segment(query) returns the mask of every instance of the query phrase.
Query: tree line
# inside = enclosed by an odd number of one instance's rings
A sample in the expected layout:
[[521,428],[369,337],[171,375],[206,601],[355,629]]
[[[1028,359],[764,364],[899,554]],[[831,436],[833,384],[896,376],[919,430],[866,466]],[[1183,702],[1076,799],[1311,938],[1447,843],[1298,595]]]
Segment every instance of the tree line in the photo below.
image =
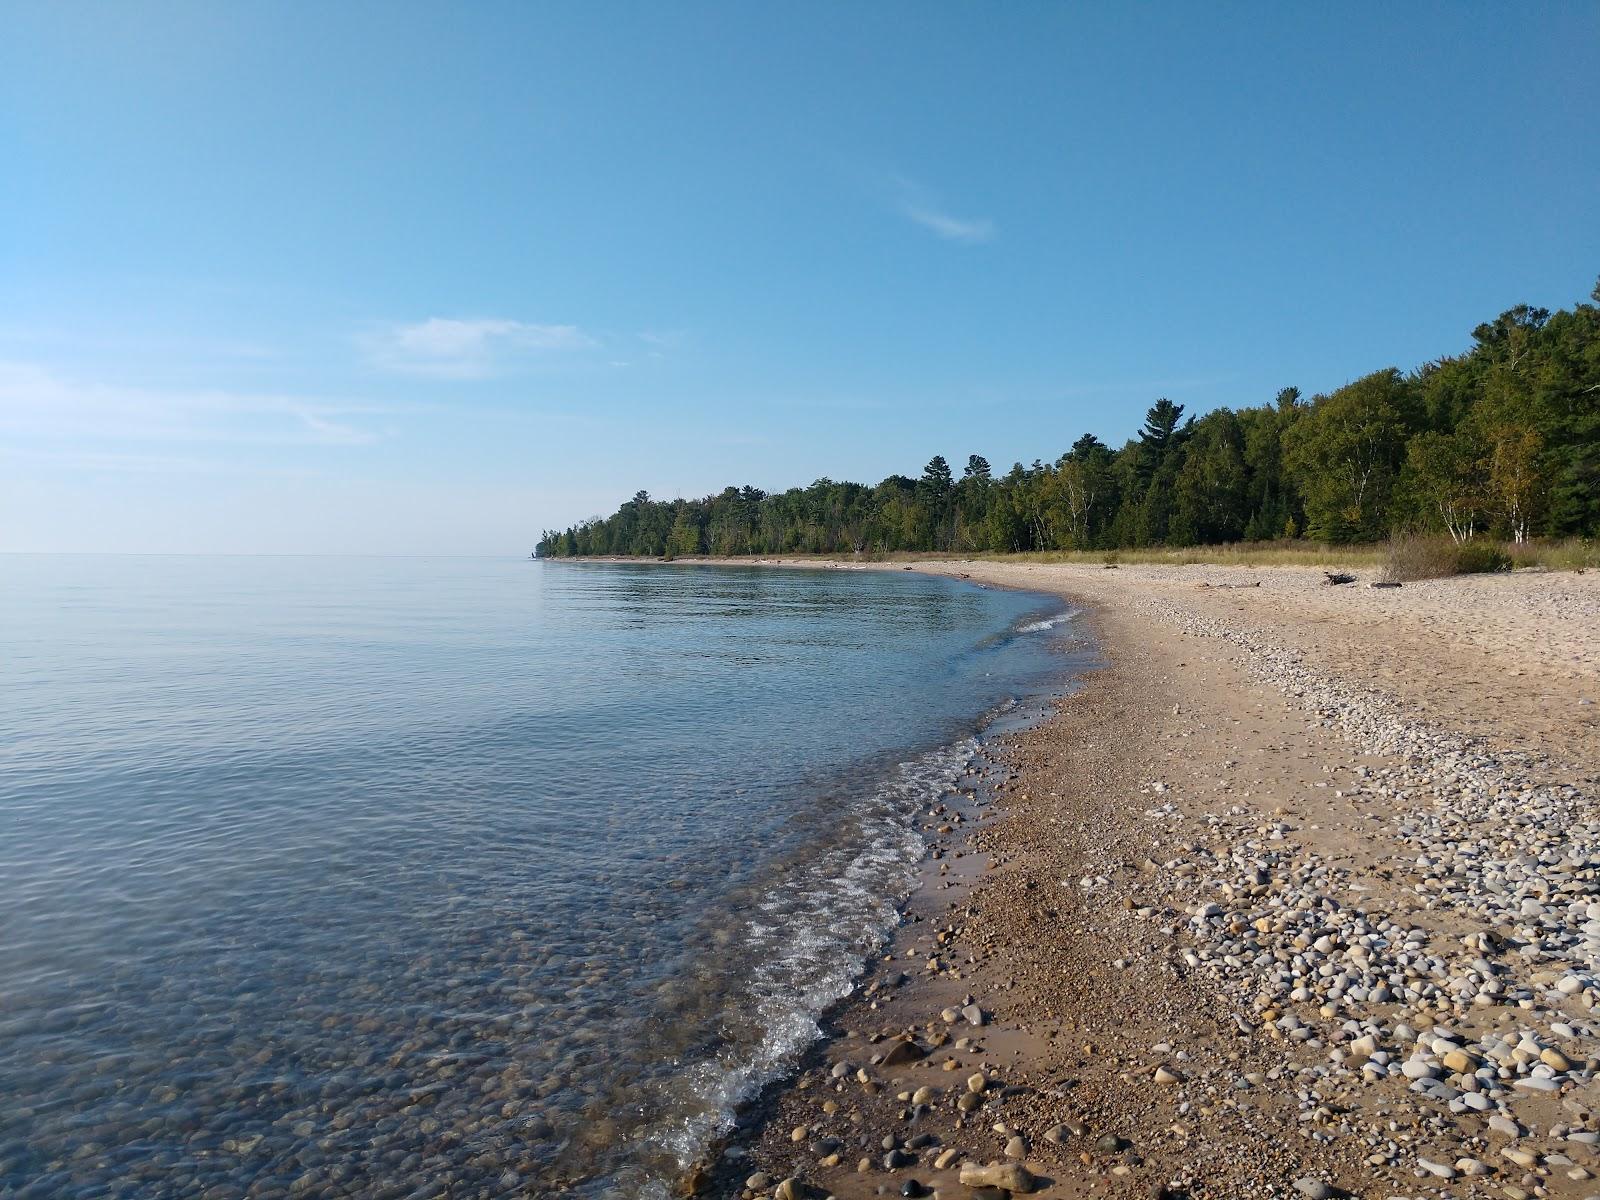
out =
[[778,493],[737,486],[700,499],[655,500],[642,490],[611,515],[541,536],[540,556],[637,555],[872,554],[891,551],[1002,552],[1172,546],[1302,537],[1341,543],[1377,540],[1396,530],[1438,530],[1460,543],[1482,536],[1522,542],[1533,536],[1594,536],[1600,532],[1600,286],[1598,282],[1589,302],[1554,312],[1521,304],[1473,330],[1470,350],[1411,370],[1383,369],[1309,400],[1291,386],[1260,407],[1220,408],[1196,418],[1168,399],[1156,400],[1137,435],[1116,450],[1086,432],[1054,461],[1015,465],[999,476],[981,455],[970,455],[958,478],[944,456],[933,457],[918,478],[895,474],[874,486],[826,479]]

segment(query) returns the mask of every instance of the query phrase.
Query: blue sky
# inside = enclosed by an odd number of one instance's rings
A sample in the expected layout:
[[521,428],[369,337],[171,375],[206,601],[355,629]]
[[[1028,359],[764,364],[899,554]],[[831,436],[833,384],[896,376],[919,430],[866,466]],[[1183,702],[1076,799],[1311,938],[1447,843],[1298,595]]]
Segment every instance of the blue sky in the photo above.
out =
[[1287,383],[1314,393],[1388,364],[1407,367],[1466,347],[1472,326],[1521,300],[1557,308],[1587,296],[1600,267],[1600,6],[890,4],[13,3],[0,7],[0,550],[525,553],[541,528],[608,511],[641,486],[659,496],[917,472],[930,455],[983,453],[998,467],[1057,455],[1084,430],[1120,444],[1159,395],[1202,410],[1264,402]]

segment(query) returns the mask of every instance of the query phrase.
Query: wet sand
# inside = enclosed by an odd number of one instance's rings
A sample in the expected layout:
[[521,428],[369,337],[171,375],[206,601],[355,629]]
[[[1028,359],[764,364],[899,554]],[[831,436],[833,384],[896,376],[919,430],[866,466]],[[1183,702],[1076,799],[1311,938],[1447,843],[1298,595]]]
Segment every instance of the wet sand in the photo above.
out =
[[1594,806],[1600,666],[1600,576],[1520,573],[1379,589],[1325,586],[1319,572],[1295,569],[1091,567],[953,561],[916,567],[1063,595],[1082,608],[1107,662],[1042,725],[991,745],[1001,777],[993,798],[960,822],[930,813],[931,867],[887,955],[830,1019],[832,1036],[750,1114],[705,1182],[708,1192],[749,1197],[921,1195],[997,1197],[967,1176],[1046,1196],[1600,1196],[1596,1002],[1600,1000],[1600,817]]

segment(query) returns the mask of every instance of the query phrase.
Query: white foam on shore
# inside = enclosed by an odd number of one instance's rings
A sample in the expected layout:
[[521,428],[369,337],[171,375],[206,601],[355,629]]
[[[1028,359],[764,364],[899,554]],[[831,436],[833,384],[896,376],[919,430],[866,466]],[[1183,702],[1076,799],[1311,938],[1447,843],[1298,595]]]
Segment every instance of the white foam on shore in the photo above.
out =
[[1019,626],[1016,633],[1023,634],[1045,632],[1071,621],[1079,615],[1078,610],[1067,610],[1052,617],[1038,620]]
[[[870,957],[885,944],[914,885],[926,845],[916,826],[917,814],[954,789],[978,747],[977,739],[969,738],[902,763],[873,793],[842,815],[843,835],[809,858],[783,868],[739,923],[734,935],[750,972],[729,998],[729,1007],[759,1026],[760,1041],[730,1041],[711,1058],[685,1066],[681,1074],[696,1111],[678,1117],[650,1137],[687,1168],[698,1159],[712,1139],[732,1128],[737,1108],[778,1077],[821,1035],[819,1019],[830,1006],[850,993]],[[659,1192],[641,1192],[653,1199],[668,1194],[664,1184]]]

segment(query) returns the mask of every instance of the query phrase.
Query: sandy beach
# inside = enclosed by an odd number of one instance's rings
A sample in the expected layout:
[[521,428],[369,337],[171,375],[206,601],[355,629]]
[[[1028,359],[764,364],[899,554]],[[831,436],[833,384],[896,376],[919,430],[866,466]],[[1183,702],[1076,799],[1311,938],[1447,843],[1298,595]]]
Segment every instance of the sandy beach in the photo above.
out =
[[1600,1019],[1600,817],[1594,805],[1600,731],[1600,575],[1522,572],[1371,589],[1369,576],[1332,588],[1315,569],[1042,565],[975,561],[914,564],[994,585],[1058,593],[1078,609],[1107,661],[1044,724],[991,745],[1000,777],[992,801],[927,816],[933,858],[890,951],[831,1018],[829,1036],[733,1137],[705,1182],[709,1191],[753,1197],[1000,1196],[1600,1196]]

